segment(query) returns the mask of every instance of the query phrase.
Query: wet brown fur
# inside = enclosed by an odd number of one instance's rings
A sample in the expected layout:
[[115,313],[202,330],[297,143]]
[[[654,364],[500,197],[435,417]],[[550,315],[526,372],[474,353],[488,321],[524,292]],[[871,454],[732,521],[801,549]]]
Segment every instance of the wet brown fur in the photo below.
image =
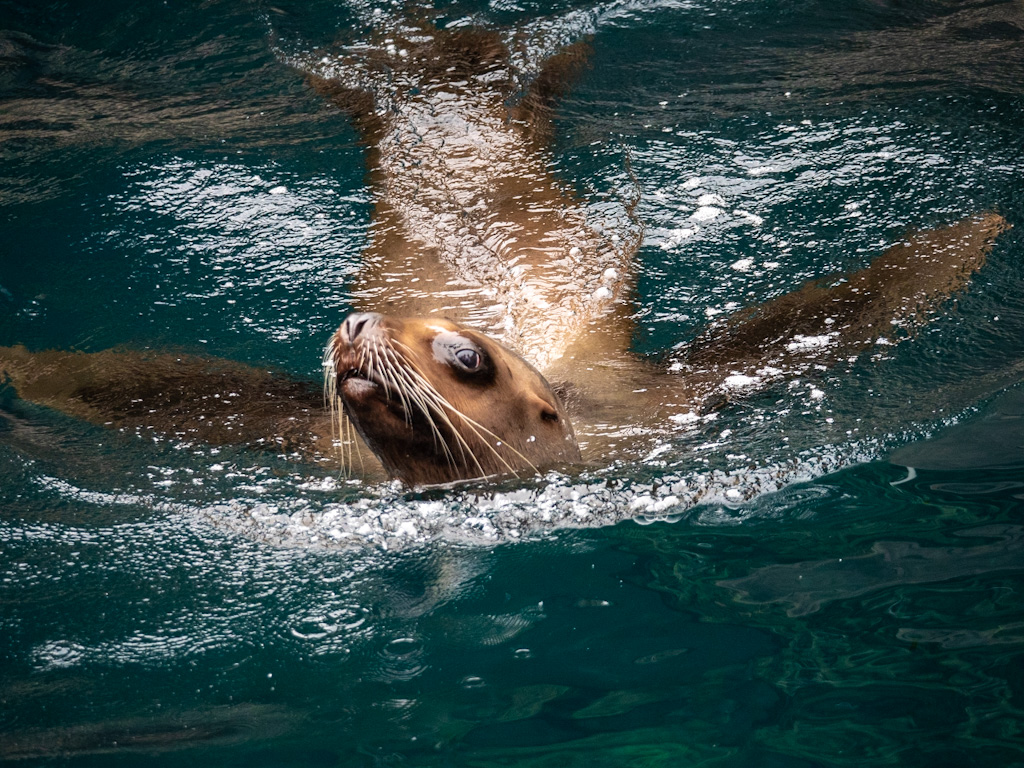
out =
[[20,397],[97,424],[123,429],[152,431],[162,436],[216,445],[244,444],[284,453],[296,452],[308,461],[329,457],[330,425],[324,413],[322,391],[314,384],[295,380],[279,372],[215,358],[193,355],[153,354],[111,350],[95,353],[53,350],[30,353],[24,346],[0,347],[0,382],[12,383]]

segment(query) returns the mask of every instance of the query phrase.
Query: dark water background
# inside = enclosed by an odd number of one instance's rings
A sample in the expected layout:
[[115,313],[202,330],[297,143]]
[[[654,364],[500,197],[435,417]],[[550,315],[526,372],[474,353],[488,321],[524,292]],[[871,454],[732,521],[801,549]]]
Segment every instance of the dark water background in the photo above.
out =
[[[656,357],[695,335],[709,316],[770,298],[822,274],[861,267],[908,228],[945,224],[993,208],[1013,223],[968,291],[913,340],[745,401],[640,459],[566,478],[423,495],[344,482],[272,457],[112,433],[20,401],[8,386],[0,395],[0,762],[61,765],[1024,766],[1024,297],[1024,7],[1018,2],[719,0],[586,6],[499,1],[443,6],[442,17],[513,26],[544,18],[599,21],[590,64],[561,107],[554,155],[560,174],[588,200],[615,190],[630,167],[638,180],[647,235],[641,256],[636,349]],[[370,210],[361,149],[345,118],[313,94],[273,51],[351,42],[372,6],[296,3],[5,3],[0,11],[0,345],[86,349],[188,349],[317,376],[321,345],[344,313]]]

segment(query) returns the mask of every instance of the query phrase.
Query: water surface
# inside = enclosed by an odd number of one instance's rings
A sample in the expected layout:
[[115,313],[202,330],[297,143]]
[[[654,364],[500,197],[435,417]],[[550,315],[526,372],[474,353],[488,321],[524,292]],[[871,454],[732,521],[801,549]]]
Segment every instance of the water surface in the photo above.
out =
[[[789,291],[812,277],[859,268],[905,232],[996,209],[1012,223],[967,291],[912,339],[754,396],[614,464],[574,475],[419,493],[357,483],[274,456],[106,431],[19,400],[9,387],[0,390],[0,756],[20,764],[455,765],[989,766],[1023,764],[1024,412],[1024,303],[1020,289],[1024,259],[1024,13],[1015,2],[797,2],[509,3],[444,5],[441,20],[573,31],[594,26],[592,59],[560,107],[553,158],[559,176],[597,207],[635,176],[646,235],[639,257],[635,350],[660,361],[714,318]],[[292,2],[268,5],[222,1],[185,9],[171,5],[7,3],[0,12],[0,344],[63,349],[185,349],[318,377],[321,346],[347,310],[371,211],[361,147],[345,117],[310,91],[274,50],[340,45],[363,33],[372,5]]]

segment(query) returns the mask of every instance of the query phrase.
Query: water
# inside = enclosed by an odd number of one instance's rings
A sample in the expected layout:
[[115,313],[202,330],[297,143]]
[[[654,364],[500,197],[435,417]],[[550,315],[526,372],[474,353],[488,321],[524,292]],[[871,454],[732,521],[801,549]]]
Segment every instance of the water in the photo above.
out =
[[[636,176],[646,236],[640,258],[635,349],[657,360],[696,334],[708,319],[780,294],[815,276],[861,267],[908,228],[938,226],[978,211],[999,210],[1012,224],[969,289],[911,340],[742,401],[635,454],[579,474],[421,493],[364,485],[267,455],[107,431],[0,393],[0,703],[0,756],[17,764],[509,765],[1022,765],[1024,469],[1024,304],[1019,289],[1024,251],[1023,14],[1015,2],[668,2],[597,7],[505,2],[445,5],[443,18],[548,28],[555,37],[597,23],[590,64],[561,106],[554,152],[558,174],[595,206]],[[114,347],[199,351],[316,377],[322,343],[346,311],[370,212],[361,152],[352,127],[276,59],[272,45],[331,45],[357,34],[370,5],[217,2],[194,7],[7,3],[1,11],[0,344],[93,351]]]

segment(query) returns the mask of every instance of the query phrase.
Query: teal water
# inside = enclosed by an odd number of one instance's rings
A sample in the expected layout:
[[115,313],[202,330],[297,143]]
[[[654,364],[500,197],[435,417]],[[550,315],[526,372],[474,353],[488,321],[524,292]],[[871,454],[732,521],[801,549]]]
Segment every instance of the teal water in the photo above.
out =
[[[1024,12],[1018,2],[812,2],[789,0],[623,3],[602,6],[498,1],[444,5],[442,19],[569,28],[583,15],[598,22],[589,66],[561,105],[554,156],[560,175],[596,206],[635,175],[646,232],[638,289],[636,350],[657,359],[694,336],[708,319],[783,293],[811,277],[861,267],[902,233],[994,208],[1013,223],[970,288],[913,339],[738,403],[643,455],[570,476],[420,494],[364,485],[265,455],[110,432],[19,400],[9,386],[0,389],[0,757],[16,765],[1024,766],[1024,297]],[[3,3],[0,16],[0,345],[69,349],[187,349],[318,377],[321,345],[349,308],[345,287],[357,270],[370,210],[361,149],[348,122],[279,61],[273,49],[337,45],[358,35],[372,4],[223,2],[195,4]]]

